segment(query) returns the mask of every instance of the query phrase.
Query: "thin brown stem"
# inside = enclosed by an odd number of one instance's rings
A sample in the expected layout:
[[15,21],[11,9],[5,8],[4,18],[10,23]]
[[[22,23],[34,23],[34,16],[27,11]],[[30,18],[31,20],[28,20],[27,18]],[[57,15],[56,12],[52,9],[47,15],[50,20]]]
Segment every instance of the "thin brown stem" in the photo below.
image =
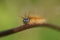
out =
[[58,30],[60,31],[60,27],[55,25],[46,23],[47,24],[36,24],[28,25],[30,24],[19,26],[19,27],[8,30],[7,30],[0,32],[0,37],[8,36],[8,35],[12,34],[23,31],[30,28],[39,27],[46,27]]

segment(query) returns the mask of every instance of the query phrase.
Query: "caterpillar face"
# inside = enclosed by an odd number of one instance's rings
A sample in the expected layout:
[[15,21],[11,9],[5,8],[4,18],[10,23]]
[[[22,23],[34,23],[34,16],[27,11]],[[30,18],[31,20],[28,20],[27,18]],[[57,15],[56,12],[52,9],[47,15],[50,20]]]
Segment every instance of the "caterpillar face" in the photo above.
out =
[[28,24],[30,20],[29,18],[24,18],[23,20],[24,24]]

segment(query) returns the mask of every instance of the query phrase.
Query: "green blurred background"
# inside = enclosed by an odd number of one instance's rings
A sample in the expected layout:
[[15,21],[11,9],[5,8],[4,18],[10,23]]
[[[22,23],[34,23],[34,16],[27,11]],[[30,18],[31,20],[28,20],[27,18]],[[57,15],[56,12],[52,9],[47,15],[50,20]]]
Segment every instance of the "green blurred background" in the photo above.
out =
[[[9,29],[17,27],[21,25],[23,25],[21,16],[24,16],[25,13],[28,14],[27,12],[31,11],[31,15],[35,15],[34,14],[38,16],[42,16],[46,18],[48,23],[51,23],[56,25],[60,25],[60,0],[0,0],[0,31],[8,30]],[[26,30],[25,30],[21,32],[15,33],[15,34],[4,37],[0,38],[0,40],[60,40],[60,32],[56,30],[44,27],[45,28],[39,28],[41,27],[37,28],[33,28]]]

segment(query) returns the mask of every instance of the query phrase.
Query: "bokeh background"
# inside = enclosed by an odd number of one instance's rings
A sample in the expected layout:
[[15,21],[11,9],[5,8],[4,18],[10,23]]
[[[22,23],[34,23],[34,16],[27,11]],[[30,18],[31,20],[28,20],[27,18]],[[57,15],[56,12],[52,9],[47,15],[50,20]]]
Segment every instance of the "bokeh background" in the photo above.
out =
[[[48,23],[53,23],[51,24],[59,25],[60,27],[60,0],[0,0],[0,31],[8,30],[9,29],[17,27],[21,25],[23,25],[22,18],[21,17],[25,15],[23,14],[29,14],[29,10],[31,12],[30,15],[33,15],[42,16],[46,18]],[[21,32],[15,33],[15,34],[4,37],[0,38],[0,40],[60,40],[60,32],[56,30],[49,28],[43,27],[45,28],[40,27],[42,28],[38,27],[40,28],[33,28],[26,30],[25,30]]]

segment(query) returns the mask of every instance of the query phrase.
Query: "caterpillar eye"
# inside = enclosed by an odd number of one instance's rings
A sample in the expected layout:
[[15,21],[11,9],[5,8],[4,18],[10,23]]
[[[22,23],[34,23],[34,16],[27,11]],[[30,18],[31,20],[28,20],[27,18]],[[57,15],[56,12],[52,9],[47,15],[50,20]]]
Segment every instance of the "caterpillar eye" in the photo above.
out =
[[23,22],[26,24],[28,24],[29,20],[29,18],[24,18]]

